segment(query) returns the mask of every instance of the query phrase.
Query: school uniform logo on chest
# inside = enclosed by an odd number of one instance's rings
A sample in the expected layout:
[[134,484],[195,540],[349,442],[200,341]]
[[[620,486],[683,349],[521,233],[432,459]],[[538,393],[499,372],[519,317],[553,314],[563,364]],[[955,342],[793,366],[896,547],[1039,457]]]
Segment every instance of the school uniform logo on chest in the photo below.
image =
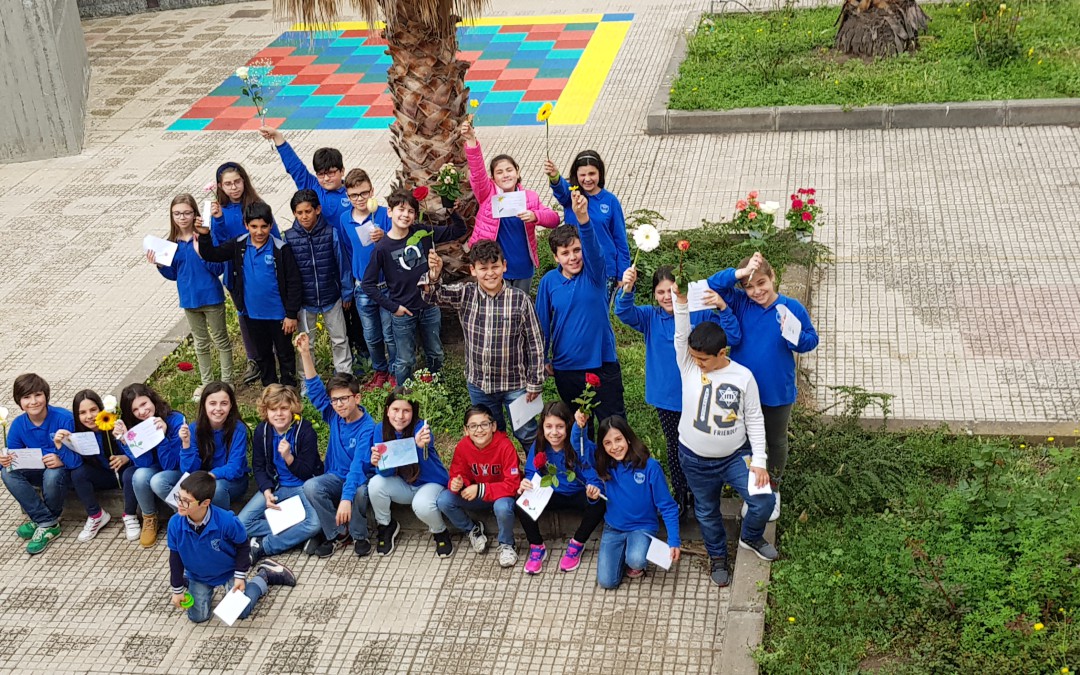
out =
[[340,204],[342,208],[350,207],[351,203],[348,197],[341,197],[340,200]]
[[636,484],[640,485],[644,484],[646,480],[646,475],[642,472],[634,472],[634,479]]
[[419,245],[409,245],[393,252],[392,257],[403,270],[410,271],[427,262],[422,249]]
[[472,473],[477,476],[497,476],[501,475],[501,465],[479,464],[473,463],[471,466]]
[[210,545],[213,550],[219,552],[221,551],[220,546],[220,539],[216,538],[210,541]]
[[600,212],[604,214],[608,214],[610,211],[610,206],[607,204],[603,203],[599,205]]
[[268,266],[274,266],[274,259],[273,254],[264,254],[263,259],[264,263]]

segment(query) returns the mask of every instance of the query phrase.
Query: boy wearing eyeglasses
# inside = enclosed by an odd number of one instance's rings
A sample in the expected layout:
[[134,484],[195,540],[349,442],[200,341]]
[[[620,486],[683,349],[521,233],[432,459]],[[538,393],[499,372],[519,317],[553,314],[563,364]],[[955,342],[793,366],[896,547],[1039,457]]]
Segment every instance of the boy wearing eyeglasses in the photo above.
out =
[[326,147],[317,149],[313,155],[312,164],[313,172],[309,171],[279,129],[263,125],[259,130],[260,135],[274,143],[286,170],[299,190],[309,189],[316,192],[322,207],[323,214],[328,222],[335,224],[339,222],[341,214],[350,208],[350,204],[343,181],[345,174],[342,154],[338,149]]

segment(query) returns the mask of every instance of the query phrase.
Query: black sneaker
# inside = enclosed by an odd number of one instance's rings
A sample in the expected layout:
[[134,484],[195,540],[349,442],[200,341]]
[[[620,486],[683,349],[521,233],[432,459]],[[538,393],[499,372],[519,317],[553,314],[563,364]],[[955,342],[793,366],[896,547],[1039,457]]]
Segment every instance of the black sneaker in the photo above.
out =
[[760,559],[771,562],[778,558],[778,553],[777,549],[763,538],[759,538],[752,541],[747,541],[740,538],[738,547],[753,551]]
[[371,554],[372,550],[371,543],[366,539],[357,539],[354,544],[354,553],[359,557],[365,557]]
[[[318,541],[310,555],[313,555],[319,558],[327,558],[333,555],[337,547],[336,540],[327,540],[323,537],[319,535]],[[315,539],[310,540],[315,542]]]
[[454,548],[449,531],[445,529],[444,531],[433,535],[435,542],[436,553],[438,557],[448,557],[453,554]]
[[249,544],[250,548],[249,555],[250,563],[252,567],[265,555],[262,550],[261,539],[260,537],[252,537]]
[[314,556],[318,555],[319,546],[326,541],[323,534],[320,531],[306,542],[303,549],[304,553],[310,556]]
[[248,367],[242,377],[242,381],[246,384],[251,384],[261,379],[261,370],[257,362],[253,360],[248,360]]
[[730,574],[727,565],[727,561],[725,557],[713,557],[711,560],[711,571],[710,576],[712,581],[720,587],[724,587],[730,585]]
[[395,547],[395,541],[400,531],[400,526],[396,520],[391,519],[390,523],[384,526],[378,526],[377,543],[377,552],[381,555],[385,556],[391,554]]
[[266,559],[259,564],[257,575],[264,578],[268,586],[280,585],[292,587],[296,585],[296,579],[295,575],[289,568],[278,562],[271,559]]

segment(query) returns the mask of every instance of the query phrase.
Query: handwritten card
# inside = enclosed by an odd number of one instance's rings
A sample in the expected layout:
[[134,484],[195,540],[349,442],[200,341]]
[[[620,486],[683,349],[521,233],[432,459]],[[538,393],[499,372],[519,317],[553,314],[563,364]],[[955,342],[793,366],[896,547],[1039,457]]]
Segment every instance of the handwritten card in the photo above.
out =
[[712,306],[705,304],[705,292],[709,290],[708,282],[706,279],[697,281],[689,282],[686,291],[689,312],[693,312],[712,309]]
[[671,555],[671,548],[664,542],[654,537],[650,536],[650,542],[646,557],[647,561],[651,562],[664,569],[669,570],[672,564]]
[[61,443],[82,456],[97,456],[101,450],[94,432],[79,432],[71,434]]
[[232,626],[246,608],[250,602],[250,598],[243,592],[236,590],[230,590],[214,610],[214,615],[223,621],[227,625]]
[[303,522],[306,516],[304,505],[299,494],[277,503],[278,510],[266,508],[265,516],[272,533],[276,535],[297,524]]
[[413,438],[408,438],[392,441],[385,441],[376,446],[381,454],[378,466],[379,470],[385,470],[418,463],[417,447]]
[[526,191],[514,191],[501,193],[494,195],[491,201],[492,209],[493,218],[514,217],[527,210]]
[[177,500],[182,482],[191,474],[185,471],[165,499],[165,502],[173,508],[178,510],[178,504]]
[[165,433],[156,426],[154,418],[150,418],[129,429],[123,438],[136,459],[158,445],[165,439]]
[[372,236],[372,231],[374,227],[373,223],[369,221],[354,228],[360,242],[364,246],[368,246],[373,243]]
[[532,402],[527,401],[527,395],[522,395],[509,404],[508,408],[510,412],[512,425],[514,430],[520,429],[542,412],[544,403],[541,396],[537,396]]
[[531,490],[522,493],[517,500],[518,506],[534,520],[538,520],[554,493],[554,487],[541,487],[541,477],[539,473],[534,473],[530,481],[533,487]]
[[38,448],[23,448],[19,449],[7,449],[5,452],[14,458],[10,468],[12,470],[41,470],[45,469],[42,449]]
[[797,345],[801,334],[802,326],[801,322],[790,310],[786,305],[779,304],[775,307],[780,318],[781,334],[787,341],[793,345]]
[[178,245],[174,242],[169,241],[153,235],[146,235],[143,240],[143,248],[144,252],[152,250],[155,254],[155,259],[156,263],[164,266],[170,266],[178,249]]

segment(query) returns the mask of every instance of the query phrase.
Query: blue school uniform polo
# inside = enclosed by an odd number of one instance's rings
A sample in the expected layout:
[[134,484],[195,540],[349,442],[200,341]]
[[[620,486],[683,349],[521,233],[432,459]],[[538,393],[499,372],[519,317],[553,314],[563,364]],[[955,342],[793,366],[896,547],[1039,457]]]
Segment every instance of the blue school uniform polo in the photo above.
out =
[[274,241],[272,237],[261,247],[257,247],[248,239],[243,261],[244,269],[244,303],[247,317],[258,320],[283,320],[286,316],[279,289],[274,254]]

